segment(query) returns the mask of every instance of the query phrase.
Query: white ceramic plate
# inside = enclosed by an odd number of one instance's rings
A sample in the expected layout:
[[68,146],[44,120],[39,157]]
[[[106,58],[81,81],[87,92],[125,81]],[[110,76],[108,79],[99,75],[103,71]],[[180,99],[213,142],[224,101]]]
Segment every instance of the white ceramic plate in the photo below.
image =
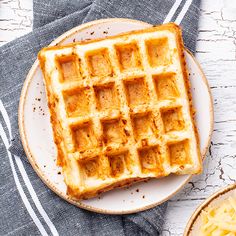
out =
[[207,210],[207,208],[210,208],[215,206],[219,206],[221,202],[222,202],[226,199],[231,196],[234,197],[236,197],[236,184],[234,184],[226,187],[225,187],[209,197],[197,208],[191,217],[186,227],[184,234],[184,236],[191,236],[200,235],[201,220],[201,216],[202,210]]
[[[63,177],[60,173],[60,168],[56,166],[56,150],[53,142],[51,126],[49,120],[49,113],[47,105],[42,74],[37,60],[32,67],[27,77],[22,91],[19,109],[19,124],[21,136],[25,151],[31,164],[42,180],[55,192],[60,196],[70,202],[80,207],[93,211],[114,214],[124,214],[141,211],[155,206],[167,200],[183,187],[189,180],[191,176],[187,175],[181,176],[172,175],[168,177],[158,180],[152,180],[145,183],[140,183],[125,189],[119,189],[108,192],[97,198],[86,200],[80,202],[72,200],[66,195],[66,187],[63,181]],[[187,50],[185,53],[191,81],[194,105],[196,109],[196,116],[197,126],[200,136],[200,145],[203,158],[209,145],[213,122],[213,115],[212,100],[207,81],[199,65],[190,53]],[[126,19],[108,19],[88,23],[77,27],[67,32],[54,41],[51,45],[61,45],[77,41],[108,36],[117,34],[127,31],[142,29],[151,26],[143,22]]]

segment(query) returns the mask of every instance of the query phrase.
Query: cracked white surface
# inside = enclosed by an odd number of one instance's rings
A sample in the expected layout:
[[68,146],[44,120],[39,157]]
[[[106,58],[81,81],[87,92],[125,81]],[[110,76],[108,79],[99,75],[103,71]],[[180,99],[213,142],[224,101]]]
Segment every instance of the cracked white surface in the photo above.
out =
[[[197,50],[196,57],[202,66],[210,85],[212,92],[214,101],[215,119],[214,130],[210,150],[204,163],[204,174],[195,177],[186,185],[184,189],[170,200],[165,222],[163,236],[171,235],[176,236],[182,235],[186,224],[189,218],[198,205],[208,196],[220,188],[236,181],[236,97],[236,1],[226,0],[202,0],[201,12],[199,26],[199,33],[197,43]],[[12,40],[31,31],[32,23],[32,0],[0,0],[0,46],[7,42]]]

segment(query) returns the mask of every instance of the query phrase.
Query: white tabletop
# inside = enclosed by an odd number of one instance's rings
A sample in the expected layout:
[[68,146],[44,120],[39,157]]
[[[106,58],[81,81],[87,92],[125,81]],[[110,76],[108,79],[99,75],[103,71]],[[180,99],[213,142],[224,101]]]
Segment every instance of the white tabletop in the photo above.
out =
[[[179,193],[169,201],[164,228],[163,235],[179,236],[183,234],[184,229],[189,218],[198,205],[207,197],[221,187],[236,182],[236,167],[235,163],[236,149],[236,1],[224,0],[202,0],[201,12],[199,26],[199,33],[197,43],[197,50],[196,57],[202,66],[210,85],[214,100],[215,119],[214,130],[210,150],[204,163],[204,174],[194,177],[190,183]],[[0,0],[0,46],[32,30],[32,0]]]

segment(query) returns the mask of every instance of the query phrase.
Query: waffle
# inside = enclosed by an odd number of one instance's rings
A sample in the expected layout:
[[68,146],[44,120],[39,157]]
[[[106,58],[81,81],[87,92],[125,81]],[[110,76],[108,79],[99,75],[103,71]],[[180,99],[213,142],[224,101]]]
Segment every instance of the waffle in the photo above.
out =
[[108,190],[151,178],[158,178],[166,176],[172,173],[181,174],[195,174],[201,172],[201,160],[198,139],[193,118],[191,98],[188,76],[185,64],[181,31],[177,25],[170,23],[143,30],[130,32],[115,36],[84,42],[78,42],[65,46],[55,46],[42,49],[38,56],[45,81],[54,139],[58,152],[57,164],[62,167],[68,195],[75,199],[86,199]]

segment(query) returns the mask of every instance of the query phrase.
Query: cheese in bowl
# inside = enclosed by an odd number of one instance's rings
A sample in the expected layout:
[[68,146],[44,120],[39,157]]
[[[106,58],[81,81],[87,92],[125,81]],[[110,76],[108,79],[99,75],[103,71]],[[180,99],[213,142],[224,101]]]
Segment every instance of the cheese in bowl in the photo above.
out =
[[202,212],[201,219],[202,223],[201,224],[201,235],[204,236],[216,236],[214,235],[223,236],[235,236],[236,234],[236,196],[230,196],[218,205],[214,206],[215,207],[210,207]]
[[223,188],[206,199],[194,212],[188,222],[184,232],[184,236],[236,236],[236,184],[234,183]]

